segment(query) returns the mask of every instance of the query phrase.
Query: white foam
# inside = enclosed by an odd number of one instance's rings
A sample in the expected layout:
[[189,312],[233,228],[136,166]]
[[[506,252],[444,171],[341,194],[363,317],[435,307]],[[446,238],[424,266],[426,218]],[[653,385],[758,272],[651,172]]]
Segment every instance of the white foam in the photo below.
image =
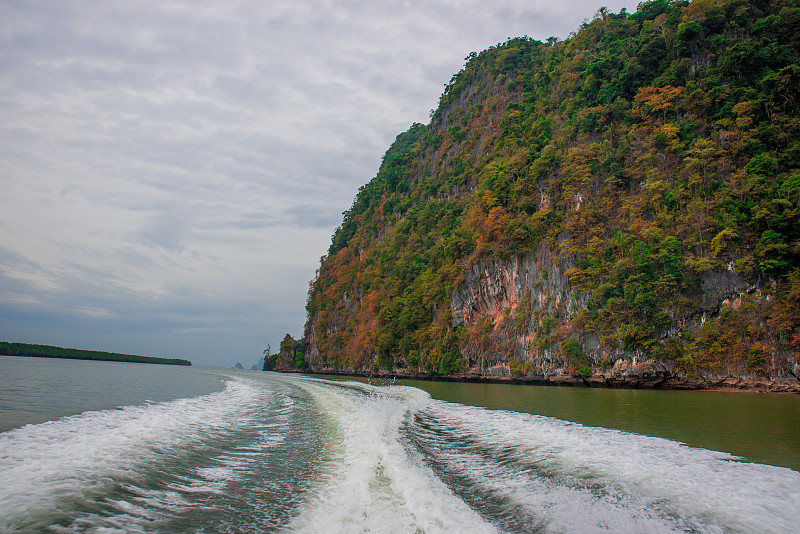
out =
[[[338,383],[298,379],[292,382],[307,390],[326,419],[326,454],[316,487],[289,530],[303,532],[401,532],[492,531],[496,527],[518,531],[565,532],[772,532],[777,533],[800,532],[795,516],[800,508],[800,473],[788,469],[740,462],[729,454],[690,447],[669,440],[580,425],[539,416],[465,406],[433,400],[415,388],[375,387],[359,383]],[[402,445],[408,434],[423,439],[422,446]]]
[[93,411],[37,425],[29,425],[0,435],[0,531],[9,531],[34,512],[57,507],[60,500],[93,498],[114,482],[135,479],[144,467],[160,461],[168,461],[205,442],[217,434],[228,432],[249,422],[241,413],[258,399],[258,389],[244,380],[228,381],[225,390],[194,398],[124,407],[115,410]]
[[[63,527],[41,523],[55,531],[153,532],[173,518],[187,518],[199,511],[214,521],[208,528],[223,526],[232,510],[244,522],[232,529],[257,531],[260,526],[298,532],[492,532],[499,530],[553,532],[799,532],[795,516],[800,507],[800,473],[787,469],[738,462],[728,454],[687,447],[676,442],[512,412],[495,411],[432,400],[419,389],[395,386],[384,387],[283,376],[271,378],[300,388],[308,394],[281,394],[260,378],[233,377],[223,391],[189,399],[88,413],[0,434],[0,532],[24,531],[29,517],[72,503],[89,503]],[[144,472],[158,479],[163,469],[171,474],[155,485],[146,483]],[[247,508],[258,490],[265,501]],[[320,450],[312,430],[320,427],[322,435]],[[314,480],[306,485],[305,472],[313,473]],[[290,443],[299,435],[309,443]],[[287,482],[286,474],[302,473]],[[275,478],[258,478],[268,472]]]
[[434,401],[425,414],[434,426],[464,442],[474,443],[472,449],[481,452],[470,457],[470,448],[451,447],[451,452],[442,454],[443,461],[453,463],[453,469],[467,474],[475,483],[507,497],[512,503],[533,516],[544,519],[548,530],[569,532],[616,531],[654,532],[684,531],[711,532],[798,532],[797,512],[800,508],[800,473],[784,468],[737,462],[728,454],[688,447],[677,442],[600,428],[592,428],[548,418],[510,412],[494,411]]
[[326,451],[319,482],[311,492],[310,498],[288,530],[294,532],[445,532],[458,530],[473,532],[495,532],[493,528],[456,496],[428,469],[409,457],[399,440],[399,430],[406,417],[426,404],[430,398],[423,392],[412,388],[394,387],[380,389],[352,382],[344,387],[310,381],[297,381],[298,385],[311,393],[318,408],[326,419]]

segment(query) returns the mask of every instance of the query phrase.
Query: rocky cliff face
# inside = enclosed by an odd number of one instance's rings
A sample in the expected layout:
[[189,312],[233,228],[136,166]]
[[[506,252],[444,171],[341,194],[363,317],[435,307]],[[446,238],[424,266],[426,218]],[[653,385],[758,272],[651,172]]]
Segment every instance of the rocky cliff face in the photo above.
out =
[[[296,371],[304,367],[301,347],[304,345],[298,342],[291,335],[287,334],[282,342],[281,341],[278,357],[275,363],[275,370],[280,371]],[[298,359],[298,352],[301,354]]]
[[541,245],[535,253],[503,260],[495,260],[474,264],[468,269],[463,284],[453,290],[451,305],[454,327],[461,327],[476,333],[465,344],[465,352],[470,355],[470,361],[484,361],[489,373],[509,373],[509,362],[515,360],[536,363],[536,371],[541,372],[555,367],[554,352],[548,341],[550,335],[565,324],[579,309],[585,307],[587,296],[575,292],[571,287],[566,273],[573,266],[571,261],[553,253],[548,245]]
[[[603,346],[596,334],[581,329],[571,319],[587,308],[590,296],[571,287],[568,274],[575,264],[568,257],[555,253],[546,245],[541,245],[535,254],[474,264],[468,270],[463,284],[453,290],[451,302],[453,325],[479,334],[468,339],[463,348],[467,362],[466,377],[478,375],[485,378],[514,377],[535,382],[603,387],[643,387],[757,389],[776,391],[800,391],[800,367],[796,353],[776,351],[769,372],[750,372],[739,362],[733,362],[712,372],[688,373],[672,360],[657,360],[642,351]],[[706,273],[702,278],[702,296],[697,306],[662,332],[662,338],[675,338],[701,328],[708,319],[718,318],[725,313],[737,313],[748,299],[761,303],[769,299],[753,281],[749,281],[731,271]],[[570,336],[580,339],[583,355],[572,360],[555,341]],[[592,371],[582,375],[578,367],[585,363]],[[564,378],[577,377],[578,381]]]
[[[535,252],[510,258],[479,261],[465,269],[462,282],[452,290],[450,305],[452,327],[466,332],[459,349],[466,365],[450,376],[461,379],[508,380],[525,383],[603,387],[635,387],[689,389],[753,389],[781,392],[800,392],[800,364],[795,352],[773,350],[773,358],[766,371],[754,372],[740,361],[731,361],[727,366],[701,372],[690,372],[674,359],[656,359],[642,351],[603,345],[598,335],[580,328],[571,320],[587,308],[591,294],[577,290],[570,282],[569,274],[575,263],[569,256],[557,253],[558,245],[541,244]],[[697,305],[680,317],[661,333],[662,339],[679,338],[699,329],[710,319],[718,319],[722,314],[740,312],[747,300],[762,306],[773,297],[764,293],[758,281],[749,280],[730,270],[704,273],[700,278],[702,290]],[[402,360],[392,370],[383,370],[372,365],[356,368],[333,365],[320,355],[314,321],[310,321],[305,340],[309,368],[317,372],[359,373],[409,376],[428,376],[431,369],[411,368]],[[572,358],[564,352],[561,341],[571,336],[580,341],[581,354]],[[358,310],[352,303],[347,303],[350,314]],[[291,356],[285,356],[286,368],[290,368]],[[582,365],[588,366],[591,372],[579,372]]]
[[[690,4],[659,0],[642,3],[634,14],[601,12],[567,42],[514,39],[468,57],[465,68],[450,80],[429,125],[415,124],[389,147],[376,177],[360,189],[310,287],[303,357],[285,358],[285,367],[305,365],[316,371],[505,378],[614,385],[731,384],[797,380],[800,333],[800,100],[795,92],[800,73],[800,7],[781,2],[757,6],[729,0]],[[754,50],[781,51],[756,58]]]

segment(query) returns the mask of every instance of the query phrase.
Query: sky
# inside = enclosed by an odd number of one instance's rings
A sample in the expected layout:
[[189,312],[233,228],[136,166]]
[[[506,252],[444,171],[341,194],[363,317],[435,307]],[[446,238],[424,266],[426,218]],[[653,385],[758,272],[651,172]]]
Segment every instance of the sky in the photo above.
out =
[[94,0],[0,0],[0,340],[154,356],[187,358],[197,365],[229,367],[239,361],[248,369],[270,343],[274,353],[286,333],[302,337],[307,291],[333,234],[360,187],[376,175],[382,156],[395,137],[415,122],[426,123],[448,80],[463,67],[466,56],[517,36],[566,38],[603,5],[613,12],[634,11],[638,2],[586,0],[335,0],[206,1]]

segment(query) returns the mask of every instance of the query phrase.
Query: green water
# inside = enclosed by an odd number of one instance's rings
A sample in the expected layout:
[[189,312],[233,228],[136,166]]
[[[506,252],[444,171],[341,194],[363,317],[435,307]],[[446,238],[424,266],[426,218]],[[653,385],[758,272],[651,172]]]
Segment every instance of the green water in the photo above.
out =
[[778,394],[602,389],[403,380],[396,383],[423,389],[437,399],[475,406],[548,416],[589,426],[604,427],[675,440],[694,446],[731,453],[748,461],[786,467],[800,471],[800,396]]
[[112,409],[121,406],[164,401],[182,397],[191,397],[222,389],[224,385],[220,377],[201,368],[122,362],[0,356],[0,432],[30,424],[37,424],[90,410]]
[[437,401],[418,388],[346,383],[283,374],[138,364],[0,358],[0,428],[10,428],[0,434],[0,532],[244,532],[505,532],[798,533],[797,506],[800,501],[800,470],[733,461],[730,455],[642,434],[660,435],[717,450],[733,452],[753,460],[797,467],[795,422],[799,397],[603,390],[425,382],[406,382],[430,392]]

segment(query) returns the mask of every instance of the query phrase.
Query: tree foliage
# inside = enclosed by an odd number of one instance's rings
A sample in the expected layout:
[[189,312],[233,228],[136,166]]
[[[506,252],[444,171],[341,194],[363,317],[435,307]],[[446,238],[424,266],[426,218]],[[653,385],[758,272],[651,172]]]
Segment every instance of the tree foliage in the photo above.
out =
[[[691,356],[694,372],[734,367],[742,372],[762,373],[781,367],[785,354],[796,354],[798,305],[795,295],[800,257],[800,5],[794,0],[749,3],[742,0],[654,0],[640,4],[635,13],[600,11],[567,41],[514,38],[467,57],[465,67],[451,78],[428,125],[415,124],[388,149],[376,177],[359,190],[308,290],[306,339],[313,329],[319,365],[351,369],[406,367],[419,372],[455,373],[477,363],[479,351],[521,369],[538,354],[560,354],[562,366],[596,365],[609,355],[637,354],[677,362],[680,354]],[[552,308],[517,303],[507,314],[462,324],[453,318],[452,299],[473,264],[528,255],[544,245],[571,261],[569,280],[572,290],[584,296],[586,305],[569,317],[553,315]],[[736,279],[751,291],[727,306],[709,284]],[[577,365],[571,341],[599,338],[597,347],[584,346],[585,362]],[[531,346],[520,352],[507,340],[533,336]]]
[[184,359],[151,357],[95,351],[67,348],[52,346],[20,343],[0,342],[0,354],[11,356],[26,356],[52,358],[126,362],[137,363],[148,363],[174,365],[190,366],[191,362]]

